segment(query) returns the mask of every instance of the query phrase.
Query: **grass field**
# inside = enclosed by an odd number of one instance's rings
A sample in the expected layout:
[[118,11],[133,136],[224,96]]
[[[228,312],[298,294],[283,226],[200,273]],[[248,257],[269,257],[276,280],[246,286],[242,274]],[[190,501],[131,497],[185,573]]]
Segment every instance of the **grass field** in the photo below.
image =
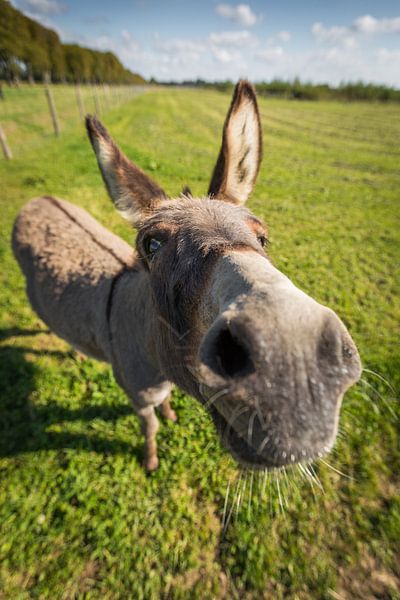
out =
[[[59,140],[30,131],[25,148],[21,148],[27,126],[22,123],[19,133],[20,150],[14,161],[0,160],[1,198],[0,455],[0,599],[45,598],[156,598],[334,599],[400,599],[399,407],[395,397],[400,386],[399,353],[400,107],[388,105],[260,101],[264,132],[264,163],[250,207],[269,224],[272,259],[299,287],[340,314],[359,347],[365,369],[362,381],[346,395],[342,412],[340,437],[327,463],[315,462],[313,480],[297,469],[260,478],[239,471],[233,460],[221,449],[209,418],[195,401],[175,390],[174,405],[180,421],[175,425],[163,422],[159,435],[161,469],[148,477],[140,467],[142,441],[137,420],[107,366],[91,360],[81,361],[66,344],[48,332],[27,304],[22,277],[10,252],[10,232],[16,212],[31,197],[48,192],[78,203],[126,240],[133,241],[134,234],[115,212],[108,199],[82,126],[70,125]],[[220,132],[230,97],[214,92],[170,90],[149,92],[106,114],[103,120],[129,156],[158,180],[171,195],[178,195],[184,184],[190,184],[194,194],[204,194],[219,147]],[[29,110],[15,94],[16,113]]]

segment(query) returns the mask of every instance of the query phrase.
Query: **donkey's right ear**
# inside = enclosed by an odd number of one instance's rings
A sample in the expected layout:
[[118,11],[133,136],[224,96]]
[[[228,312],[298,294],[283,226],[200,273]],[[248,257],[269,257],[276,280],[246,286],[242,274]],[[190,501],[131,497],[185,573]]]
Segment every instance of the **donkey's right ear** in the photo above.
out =
[[262,153],[262,138],[259,112],[254,88],[247,80],[240,80],[236,86],[224,126],[221,147],[217,162],[214,169],[208,192],[211,197],[236,204],[244,204],[253,189],[259,169]]
[[88,115],[86,119],[86,126],[89,138],[93,147],[101,173],[109,194],[119,212],[134,225],[138,226],[146,215],[150,213],[161,201],[167,199],[164,191],[155,183],[138,167],[134,164],[120,151],[103,125],[96,117]]

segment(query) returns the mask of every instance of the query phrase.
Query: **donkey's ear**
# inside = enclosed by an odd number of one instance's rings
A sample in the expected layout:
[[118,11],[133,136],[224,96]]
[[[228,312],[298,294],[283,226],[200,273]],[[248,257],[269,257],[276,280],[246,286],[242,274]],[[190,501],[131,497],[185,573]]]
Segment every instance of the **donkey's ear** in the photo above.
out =
[[160,201],[167,199],[164,191],[156,184],[138,167],[129,160],[118,148],[100,121],[92,116],[86,116],[86,126],[88,135],[96,155],[99,167],[109,194],[117,209],[126,218],[135,225],[139,225],[145,215],[150,213]]
[[217,162],[215,166],[208,192],[210,196],[237,204],[244,204],[253,189],[260,165],[262,154],[262,140],[260,120],[254,87],[248,82],[241,79],[236,86],[234,92],[230,108],[227,115],[223,130],[222,144]]

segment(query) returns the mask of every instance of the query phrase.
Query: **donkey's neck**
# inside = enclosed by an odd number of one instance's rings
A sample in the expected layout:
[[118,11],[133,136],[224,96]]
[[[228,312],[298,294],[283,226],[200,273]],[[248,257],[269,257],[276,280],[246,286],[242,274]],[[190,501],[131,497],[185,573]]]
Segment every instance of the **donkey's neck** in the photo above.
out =
[[118,377],[124,380],[119,382],[125,389],[147,384],[147,379],[160,375],[162,370],[160,366],[156,349],[158,338],[159,324],[152,300],[152,292],[148,275],[144,270],[127,268],[115,277],[110,294],[108,306],[108,328],[110,344],[110,360]]

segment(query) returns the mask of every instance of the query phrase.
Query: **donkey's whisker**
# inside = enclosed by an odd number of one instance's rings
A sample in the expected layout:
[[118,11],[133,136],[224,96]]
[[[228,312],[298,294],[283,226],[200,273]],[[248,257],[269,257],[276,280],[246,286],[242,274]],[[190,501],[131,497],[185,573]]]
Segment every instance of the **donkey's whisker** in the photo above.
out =
[[250,518],[251,512],[251,506],[253,491],[254,475],[254,471],[251,471],[250,478],[250,484],[249,495],[247,513],[247,517]]
[[251,446],[252,444],[252,439],[254,423],[254,420],[257,415],[257,411],[253,411],[252,415],[250,416],[248,424],[247,441],[248,445]]
[[236,504],[235,517],[236,521],[237,521],[241,499],[244,492],[246,479],[246,472],[243,480],[242,480],[240,485],[239,487],[238,494],[236,498]]
[[267,428],[267,426],[260,407],[260,399],[257,397],[255,401],[255,408],[261,427],[261,428],[264,432]]
[[265,447],[268,443],[270,440],[271,439],[267,436],[265,436],[265,437],[259,446],[257,450],[257,454],[261,454]]
[[[387,400],[383,397],[381,393],[368,382],[364,379],[362,379],[364,378],[360,379],[360,383],[366,386],[374,392],[384,404],[395,420],[399,419],[398,418],[397,414],[395,412],[392,407]],[[372,402],[374,400],[367,395],[366,397]]]
[[279,478],[277,474],[275,481],[277,486],[279,502],[281,509],[283,515],[285,512],[280,489]]
[[224,390],[220,390],[212,395],[210,397],[204,405],[205,408],[207,408],[213,404],[219,399],[228,393],[228,389],[222,389]]
[[227,422],[227,424],[222,438],[226,440],[231,430],[236,419],[243,414],[249,410],[250,410],[248,406],[244,406],[238,405]]
[[363,368],[363,372],[370,374],[376,377],[386,384],[393,394],[396,395],[396,393],[392,385],[388,382],[386,378],[372,370],[367,368]]
[[355,481],[354,477],[348,475],[344,473],[338,469],[334,467],[322,458],[317,459],[330,469],[336,473],[350,480],[351,481]]
[[308,467],[314,480],[323,493],[325,493],[324,487],[323,486],[318,476],[317,475],[313,466],[310,462],[308,465]]
[[239,487],[242,476],[242,471],[240,471],[238,480],[236,481],[235,492],[234,492],[232,501],[230,509],[227,517],[226,522],[223,528],[223,535],[224,535],[228,527],[231,520],[231,519],[235,505]]
[[225,528],[226,523],[225,518],[226,520],[226,513],[228,504],[230,489],[230,481],[228,481],[225,497],[225,499],[223,511],[223,515],[222,519],[223,529]]
[[162,324],[164,325],[180,340],[187,336],[190,332],[189,328],[185,333],[181,334],[161,315],[158,314],[157,317]]

